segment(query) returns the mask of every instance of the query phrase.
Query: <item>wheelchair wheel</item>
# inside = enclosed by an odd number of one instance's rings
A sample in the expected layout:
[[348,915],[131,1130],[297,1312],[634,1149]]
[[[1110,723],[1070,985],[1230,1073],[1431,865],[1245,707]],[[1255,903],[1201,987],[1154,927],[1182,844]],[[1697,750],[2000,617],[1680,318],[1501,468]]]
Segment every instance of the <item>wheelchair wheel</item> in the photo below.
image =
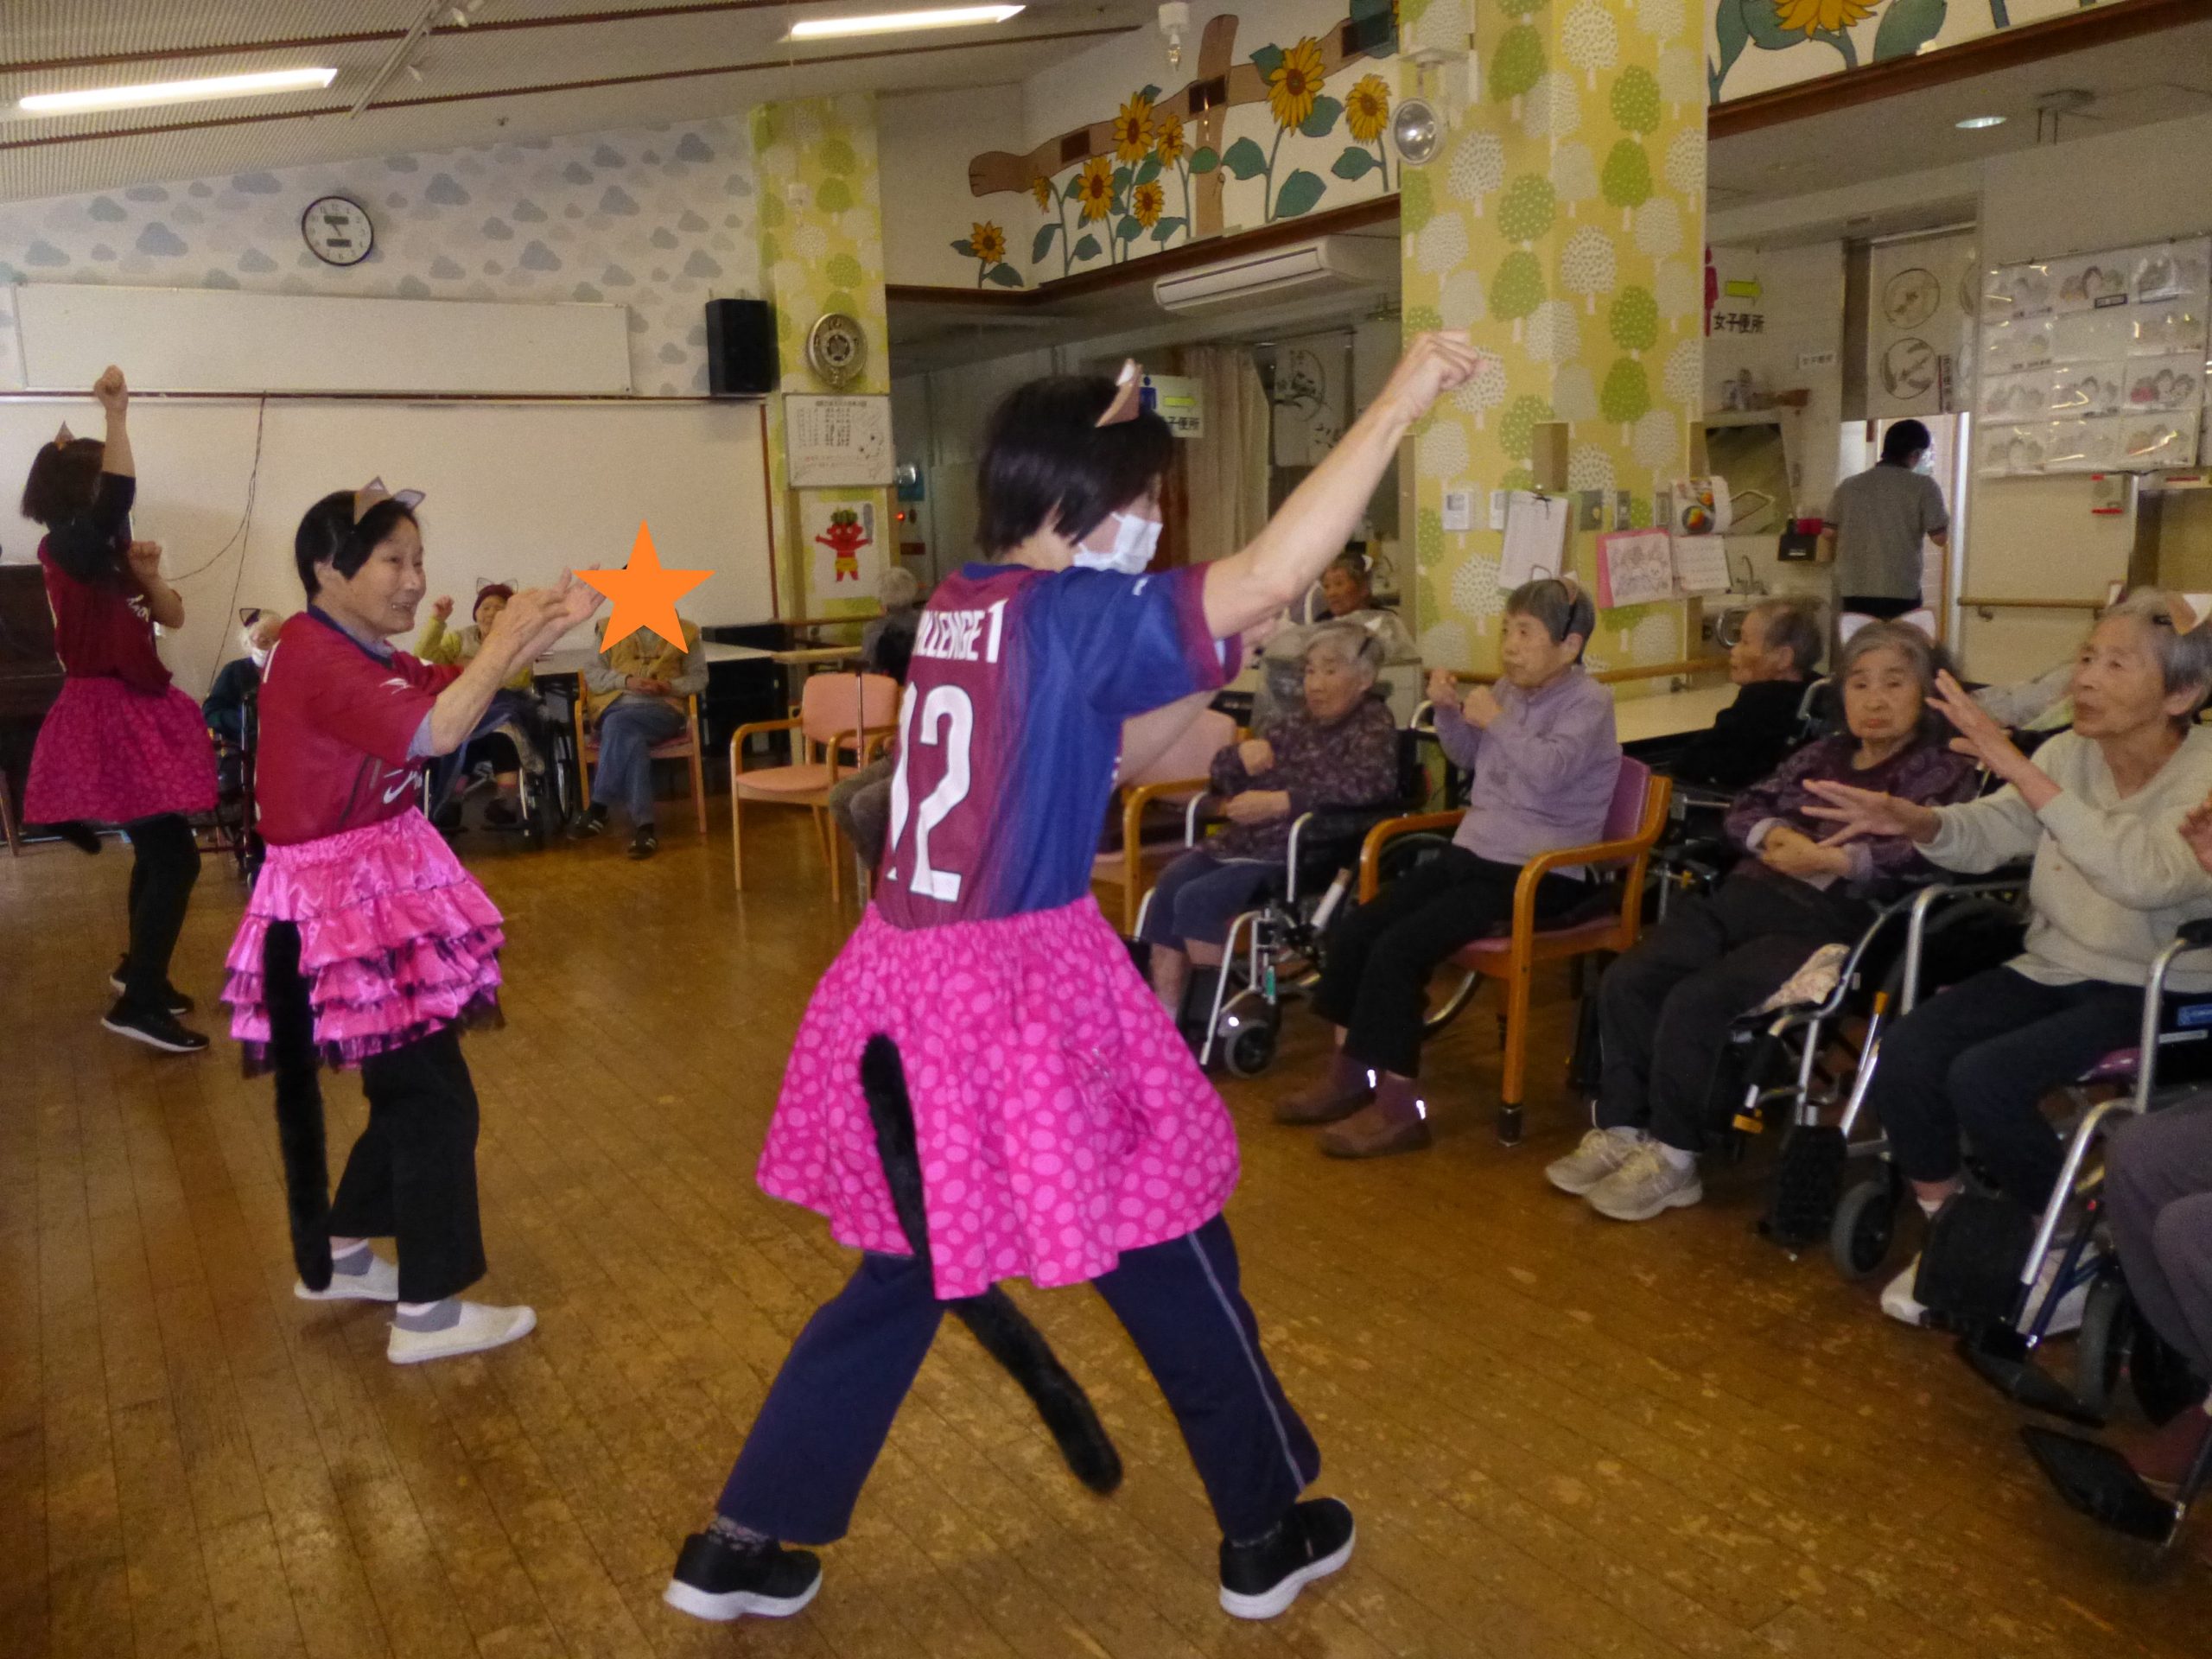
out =
[[1830,1253],[1838,1272],[1849,1281],[1864,1281],[1879,1273],[1890,1259],[1896,1242],[1897,1205],[1892,1180],[1886,1172],[1850,1186],[1838,1204],[1830,1231]]
[[1242,1079],[1255,1077],[1269,1068],[1276,1052],[1279,1033],[1279,1014],[1257,997],[1248,993],[1235,999],[1224,1008],[1221,1029],[1217,1033],[1217,1050],[1225,1070],[1233,1077]]
[[2085,1409],[2101,1418],[2108,1413],[2127,1361],[2137,1323],[2123,1281],[2115,1274],[2107,1274],[2098,1280],[2089,1293],[2075,1343],[2073,1394]]

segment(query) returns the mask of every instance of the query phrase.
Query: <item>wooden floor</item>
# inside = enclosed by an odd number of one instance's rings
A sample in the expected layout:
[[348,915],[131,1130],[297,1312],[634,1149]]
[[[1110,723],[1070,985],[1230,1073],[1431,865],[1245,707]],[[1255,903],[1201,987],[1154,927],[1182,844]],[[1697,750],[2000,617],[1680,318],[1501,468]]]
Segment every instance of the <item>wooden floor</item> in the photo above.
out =
[[[1066,1476],[1009,1382],[950,1326],[930,1360],[815,1606],[788,1624],[698,1625],[657,1599],[678,1541],[702,1522],[787,1342],[849,1267],[815,1217],[764,1200],[749,1179],[791,1028],[842,932],[794,816],[762,817],[756,888],[736,897],[722,837],[706,846],[674,827],[658,861],[632,867],[616,844],[470,855],[510,921],[508,1029],[468,1044],[485,1114],[480,1163],[493,1297],[535,1303],[538,1332],[497,1355],[404,1370],[385,1363],[381,1312],[295,1300],[267,1085],[238,1080],[235,1049],[168,1059],[101,1032],[129,856],[46,851],[0,865],[0,1648],[13,1656],[714,1654],[1148,1656],[1224,1654],[1866,1656],[2202,1655],[2212,1624],[2212,1567],[2195,1554],[2157,1577],[2050,1498],[2015,1440],[2016,1413],[1966,1374],[1942,1339],[1893,1326],[1819,1260],[1789,1261],[1751,1236],[1753,1171],[1722,1175],[1704,1207],[1636,1228],[1608,1224],[1545,1187],[1539,1171],[1575,1134],[1564,1102],[1540,1096],[1522,1150],[1491,1140],[1495,1023],[1464,1019],[1431,1068],[1444,1139],[1427,1156],[1344,1166],[1267,1120],[1267,1100],[1318,1052],[1304,1016],[1274,1077],[1229,1088],[1247,1160],[1232,1214],[1268,1349],[1362,1525],[1352,1567],[1270,1627],[1241,1627],[1217,1610],[1211,1518],[1156,1392],[1100,1301],[1083,1290],[1022,1296],[1096,1398],[1129,1466],[1121,1494],[1095,1500]],[[211,1001],[241,893],[211,861],[177,961],[179,986]],[[334,1148],[359,1127],[358,1084],[329,1087]],[[1537,1051],[1548,1091],[1564,1020],[1555,992]]]

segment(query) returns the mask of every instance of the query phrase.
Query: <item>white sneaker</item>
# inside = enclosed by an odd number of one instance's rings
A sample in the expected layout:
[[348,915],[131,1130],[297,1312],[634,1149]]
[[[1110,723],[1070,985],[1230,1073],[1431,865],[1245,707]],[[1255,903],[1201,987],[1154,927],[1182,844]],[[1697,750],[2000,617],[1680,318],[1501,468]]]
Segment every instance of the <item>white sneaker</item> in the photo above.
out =
[[1585,1200],[1599,1213],[1618,1221],[1631,1222],[1652,1219],[1669,1208],[1691,1206],[1701,1202],[1702,1190],[1694,1161],[1678,1163],[1667,1158],[1656,1143],[1640,1142],[1620,1167],[1589,1191]]
[[358,1274],[334,1271],[327,1288],[318,1291],[308,1288],[302,1281],[296,1281],[295,1294],[298,1299],[313,1301],[359,1300],[389,1303],[398,1300],[398,1275],[396,1265],[372,1254],[368,1267]]
[[393,1325],[388,1340],[387,1357],[392,1363],[405,1364],[488,1351],[517,1340],[535,1328],[535,1311],[527,1306],[504,1307],[464,1301],[460,1304],[460,1318],[454,1325],[434,1332],[412,1332]]
[[1644,1139],[1641,1132],[1632,1128],[1593,1128],[1586,1132],[1575,1151],[1550,1163],[1545,1170],[1546,1179],[1559,1191],[1578,1197],[1586,1194],[1621,1167]]
[[1927,1310],[1915,1297],[1914,1291],[1921,1259],[1916,1254],[1903,1270],[1885,1287],[1880,1300],[1881,1309],[1886,1315],[1901,1323],[1918,1328],[1926,1326]]

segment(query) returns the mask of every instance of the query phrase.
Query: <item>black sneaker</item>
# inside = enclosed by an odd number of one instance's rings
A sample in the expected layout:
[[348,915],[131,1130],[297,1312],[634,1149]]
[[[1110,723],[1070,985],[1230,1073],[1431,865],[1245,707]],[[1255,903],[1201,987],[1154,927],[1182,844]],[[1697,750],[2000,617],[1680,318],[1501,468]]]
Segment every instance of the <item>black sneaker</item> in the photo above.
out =
[[197,1053],[208,1048],[211,1040],[203,1034],[183,1027],[167,1011],[141,1012],[130,1009],[122,1000],[118,1001],[101,1022],[105,1028],[162,1051],[175,1053]]
[[1274,1618],[1289,1608],[1305,1586],[1342,1568],[1352,1553],[1356,1531],[1352,1512],[1344,1503],[1332,1497],[1300,1502],[1271,1535],[1253,1544],[1236,1545],[1224,1539],[1220,1550],[1220,1602],[1231,1616],[1255,1620]]
[[486,805],[483,820],[487,827],[501,829],[518,828],[523,822],[523,814],[518,803],[504,795],[496,798]]
[[788,1618],[800,1611],[817,1594],[823,1579],[818,1558],[809,1551],[786,1549],[771,1541],[753,1548],[740,1548],[713,1532],[701,1532],[688,1536],[662,1599],[671,1606],[704,1621],[729,1622],[748,1613],[768,1618]]
[[[170,986],[165,986],[165,1006],[169,1014],[181,1017],[195,1012],[196,1003],[193,998]],[[126,957],[120,959],[115,970],[111,973],[108,982],[111,990],[119,996],[127,990],[124,976],[128,961]]]
[[609,825],[609,810],[603,804],[595,803],[571,822],[566,831],[571,839],[587,839],[601,835]]
[[627,849],[627,855],[633,860],[651,859],[657,852],[658,844],[656,825],[647,824],[638,828]]

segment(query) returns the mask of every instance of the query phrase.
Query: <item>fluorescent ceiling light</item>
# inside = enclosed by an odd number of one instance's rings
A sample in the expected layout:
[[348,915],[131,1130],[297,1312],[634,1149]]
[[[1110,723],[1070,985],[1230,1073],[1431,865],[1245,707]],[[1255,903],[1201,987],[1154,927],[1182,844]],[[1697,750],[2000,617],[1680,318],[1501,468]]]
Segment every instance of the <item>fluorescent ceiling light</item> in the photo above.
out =
[[990,4],[878,14],[798,22],[791,25],[787,39],[797,41],[817,40],[1005,22],[1026,9],[1022,4]]
[[175,81],[28,95],[19,100],[18,108],[25,113],[47,115],[91,112],[328,87],[338,72],[333,67],[307,67]]
[[1961,119],[1955,124],[1959,130],[1974,130],[1991,128],[2005,124],[2007,118],[2002,115],[1981,115]]

